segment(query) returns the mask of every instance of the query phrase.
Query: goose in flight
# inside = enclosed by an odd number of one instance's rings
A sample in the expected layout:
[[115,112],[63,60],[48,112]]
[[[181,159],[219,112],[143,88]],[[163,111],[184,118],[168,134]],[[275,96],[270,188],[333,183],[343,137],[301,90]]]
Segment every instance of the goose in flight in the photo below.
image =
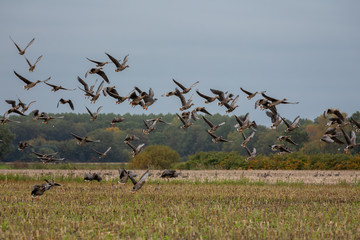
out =
[[245,148],[249,156],[250,157],[248,157],[244,160],[247,162],[256,157],[256,148],[252,148],[254,149],[251,151],[249,149],[246,145]]
[[220,123],[215,125],[216,124],[214,124],[204,116],[202,116],[203,120],[209,125],[210,129],[209,128],[208,132],[213,134],[215,130],[216,130],[221,126],[225,124],[225,122]]
[[102,153],[94,149],[92,149],[93,151],[99,155],[100,155],[99,158],[100,159],[105,158],[107,154],[111,149],[111,147],[107,147],[109,148],[104,152]]
[[186,120],[181,116],[177,113],[176,114],[181,122],[182,122],[183,126],[180,127],[183,129],[185,129],[190,127],[193,123],[191,123],[191,115],[192,115],[190,111],[189,116]]
[[294,142],[291,138],[291,136],[280,136],[276,139],[280,142],[285,141],[290,143],[294,145],[298,145],[298,144]]
[[177,89],[176,88],[176,93],[175,95],[179,97],[181,101],[182,107],[181,106],[180,111],[183,111],[190,108],[190,107],[194,105],[194,103],[192,103],[193,97],[192,95],[186,102],[186,100],[182,93]]
[[11,37],[12,36],[9,36],[12,42],[13,42],[17,49],[20,55],[24,55],[27,48],[34,42],[35,38],[32,39],[24,49],[21,49],[15,42]]
[[134,140],[140,140],[137,136],[133,135],[130,135],[128,133],[124,140],[124,143],[128,143]]
[[94,113],[91,112],[90,109],[85,106],[87,110],[91,117],[92,118],[89,120],[94,121],[97,119],[99,113],[103,106],[98,107],[97,111]]
[[100,142],[100,140],[90,140],[87,136],[83,137],[76,135],[72,133],[70,134],[77,140],[77,144],[81,146],[85,143],[88,142]]
[[53,187],[58,186],[62,186],[62,185],[55,182],[53,180],[49,181],[45,179],[46,183],[41,185],[39,185],[35,184],[31,192],[31,196],[34,198],[38,198],[40,196],[44,194],[44,192],[49,190]]
[[58,109],[59,105],[60,104],[68,104],[72,110],[74,110],[74,106],[72,101],[69,99],[65,99],[62,98],[58,101],[57,106]]
[[134,157],[142,151],[145,144],[144,143],[139,145],[136,147],[129,143],[130,142],[125,142],[125,144],[126,144],[131,148],[133,152],[132,157]]
[[54,85],[47,82],[45,82],[45,84],[51,87],[52,87],[51,91],[55,92],[59,90],[67,90],[72,91],[76,90],[76,88],[72,89],[68,89],[63,87],[60,85]]
[[119,179],[121,179],[117,182],[121,184],[126,184],[128,181],[131,175],[132,179],[133,178],[137,176],[137,174],[131,171],[125,170],[127,169],[123,168],[119,169],[121,168],[118,169],[119,175]]
[[140,177],[139,181],[136,181],[135,178],[130,175],[129,176],[130,179],[134,185],[132,189],[130,190],[132,194],[133,193],[134,193],[141,189],[143,185],[144,185],[146,180],[150,174],[149,170],[148,170]]
[[300,119],[300,116],[297,116],[292,123],[287,122],[285,118],[284,120],[284,118],[280,116],[283,121],[287,127],[287,130],[286,128],[285,132],[289,132],[294,130],[299,127],[298,123]]
[[147,135],[154,130],[155,130],[155,126],[157,122],[158,121],[153,121],[149,124],[148,125],[147,121],[143,120],[143,121],[145,125],[146,129],[143,129],[143,133],[146,135]]
[[96,64],[96,67],[102,67],[107,64],[111,62],[103,62],[97,61],[87,58],[86,59]]
[[246,146],[254,136],[255,134],[255,132],[252,132],[247,138],[244,133],[245,132],[241,132],[244,140],[242,144],[241,145],[244,149]]
[[231,141],[230,141],[226,139],[225,139],[221,136],[217,136],[209,131],[205,131],[212,137],[212,141],[213,143],[224,142],[233,142]]
[[34,87],[39,83],[48,81],[52,78],[50,77],[45,80],[41,81],[42,80],[38,80],[34,82],[33,82],[20,75],[14,71],[13,71],[16,76],[25,83],[27,84],[24,87],[25,90],[29,90],[30,88]]
[[29,60],[25,57],[26,60],[29,66],[29,72],[33,72],[35,69],[37,63],[41,60],[42,56],[43,55],[39,56],[35,63],[33,64],[31,64]]
[[18,149],[19,151],[23,151],[25,148],[30,147],[31,149],[32,145],[27,142],[20,141],[18,144]]
[[129,56],[129,54],[125,56],[121,64],[117,59],[116,59],[109,54],[107,53],[105,53],[109,58],[115,65],[116,67],[115,72],[119,72],[124,70],[129,67],[131,66],[125,64],[127,63]]
[[116,124],[124,121],[126,119],[122,117],[114,117],[112,121],[111,120],[111,125],[114,126],[116,126]]
[[88,70],[88,71],[87,73],[86,71],[85,78],[89,75],[87,74],[97,74],[103,78],[105,82],[106,81],[107,83],[111,83],[110,82],[107,76],[103,70],[102,72],[102,68],[92,68]]
[[206,100],[204,103],[210,103],[216,100],[217,99],[219,99],[219,96],[217,96],[211,97],[201,93],[197,90],[196,91],[196,92],[198,95]]
[[199,83],[199,81],[196,82],[189,87],[187,88],[183,85],[178,82],[174,79],[172,79],[174,83],[182,89],[182,92],[180,93],[185,94],[189,92],[189,91]]
[[[253,93],[245,90],[241,87],[240,88],[244,93],[248,95],[247,98],[249,100],[257,95],[259,92],[257,92],[257,91]],[[265,92],[264,90],[263,92]]]
[[272,151],[278,151],[276,150],[280,151],[277,153],[280,154],[292,153],[292,150],[286,147],[285,145],[281,144],[273,144],[275,145],[270,145]]
[[0,124],[3,125],[7,123],[8,122],[21,123],[18,121],[12,120],[8,118],[8,114],[6,111],[5,114],[4,114],[2,119],[0,119]]
[[356,135],[354,130],[351,130],[350,132],[350,136],[344,131],[342,127],[340,127],[341,130],[343,134],[347,145],[344,150],[347,152],[345,153],[350,153],[350,150],[354,148],[355,147],[360,146],[360,143],[356,143]]

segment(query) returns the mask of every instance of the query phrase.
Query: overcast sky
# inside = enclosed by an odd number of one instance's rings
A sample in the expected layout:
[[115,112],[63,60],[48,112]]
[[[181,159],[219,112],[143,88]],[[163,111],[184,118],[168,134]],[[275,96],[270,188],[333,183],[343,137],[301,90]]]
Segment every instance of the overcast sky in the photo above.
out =
[[[225,109],[214,103],[206,105],[194,90],[198,89],[202,92],[210,95],[210,87],[240,95],[239,106],[232,114],[241,115],[250,112],[251,118],[263,124],[270,125],[270,121],[260,109],[254,110],[254,103],[258,96],[249,101],[239,87],[252,91],[267,91],[268,95],[277,98],[286,98],[290,101],[300,101],[299,105],[284,105],[278,107],[279,113],[292,120],[298,115],[312,120],[329,107],[334,107],[350,114],[360,110],[359,98],[360,76],[360,1],[284,1],[203,1],[90,1],[3,1],[0,10],[0,72],[1,76],[0,103],[1,114],[10,107],[4,100],[20,98],[23,102],[37,101],[28,112],[36,109],[47,112],[72,112],[68,106],[62,105],[56,108],[59,98],[69,98],[73,100],[76,112],[86,112],[85,105],[95,112],[99,105],[104,106],[102,112],[127,113],[147,113],[139,107],[132,109],[127,101],[117,106],[113,98],[101,96],[95,105],[85,98],[80,90],[51,92],[47,85],[40,84],[28,91],[23,89],[23,82],[14,75],[13,70],[31,80],[43,80],[51,76],[49,83],[58,84],[68,88],[78,88],[77,76],[84,78],[84,74],[93,66],[85,57],[103,61],[108,60],[105,51],[119,59],[129,54],[129,68],[122,72],[114,72],[114,64],[109,64],[104,67],[112,86],[116,86],[120,95],[126,95],[136,86],[145,91],[153,89],[158,100],[147,112],[159,113],[178,112],[181,105],[177,97],[161,97],[162,94],[175,88],[172,77],[187,86],[200,81],[193,91],[184,96],[188,99],[193,93],[196,106],[205,106],[213,113],[225,114]],[[23,48],[35,36],[35,41],[28,49],[25,56],[32,62],[43,55],[34,72],[28,72],[28,67],[24,57],[19,55],[9,36]],[[86,81],[91,85],[99,76],[89,75]]]

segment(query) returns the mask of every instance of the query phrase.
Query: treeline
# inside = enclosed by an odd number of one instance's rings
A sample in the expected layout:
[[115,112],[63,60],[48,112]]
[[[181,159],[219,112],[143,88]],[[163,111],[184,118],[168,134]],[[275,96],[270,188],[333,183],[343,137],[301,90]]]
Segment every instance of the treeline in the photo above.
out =
[[[141,139],[133,142],[134,146],[145,142],[145,147],[152,145],[165,145],[176,151],[180,156],[182,161],[188,160],[188,156],[201,152],[223,152],[227,153],[234,152],[245,157],[247,153],[241,146],[243,139],[241,133],[237,132],[235,127],[236,121],[234,116],[227,116],[216,114],[212,116],[205,116],[215,124],[223,122],[227,123],[215,131],[216,135],[225,137],[233,142],[213,144],[211,137],[206,131],[209,127],[201,118],[188,129],[180,129],[181,123],[175,114],[148,114],[136,115],[126,114],[122,116],[126,120],[112,127],[111,122],[114,117],[119,117],[114,114],[100,114],[94,122],[90,121],[90,116],[86,114],[64,113],[66,114],[54,114],[54,116],[64,116],[64,119],[51,120],[48,125],[34,122],[31,116],[20,117],[11,115],[11,119],[20,121],[21,123],[9,123],[0,126],[0,151],[0,157],[2,161],[36,161],[36,156],[27,148],[22,152],[17,150],[17,144],[21,141],[26,141],[33,146],[32,150],[37,152],[46,153],[58,152],[58,156],[72,162],[96,162],[100,161],[92,149],[102,152],[111,146],[111,150],[103,161],[110,162],[128,162],[131,158],[131,150],[123,141],[127,134],[134,134]],[[304,154],[332,154],[339,153],[345,157],[344,149],[345,145],[329,144],[319,141],[327,128],[326,124],[327,120],[322,115],[313,121],[308,119],[301,119],[299,128],[291,132],[291,137],[298,145],[288,145],[292,150]],[[247,146],[251,149],[255,147],[259,155],[269,156],[273,153],[269,146],[277,142],[277,137],[285,134],[286,127],[283,123],[275,130],[259,125],[254,137]],[[160,117],[169,124],[158,123],[155,130],[148,135],[144,135],[141,130],[145,128],[144,120]],[[87,136],[91,139],[100,140],[100,143],[89,143],[80,147],[70,133],[82,136]],[[352,116],[355,120],[360,120],[360,112],[356,112]],[[352,150],[352,154],[356,154],[360,151],[359,147]],[[248,129],[244,134],[249,135],[252,130]],[[251,161],[255,162],[260,160],[260,156]],[[348,131],[352,127],[346,126],[344,130]]]

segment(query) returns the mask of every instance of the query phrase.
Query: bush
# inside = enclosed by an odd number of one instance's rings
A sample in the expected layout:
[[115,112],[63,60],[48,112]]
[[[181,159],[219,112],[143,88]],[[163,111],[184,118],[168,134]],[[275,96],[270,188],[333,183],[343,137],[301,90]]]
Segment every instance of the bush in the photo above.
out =
[[149,169],[147,168],[156,169],[162,169],[171,168],[172,165],[180,161],[180,155],[174,150],[167,146],[161,145],[153,145],[148,147],[142,152],[136,156],[130,161],[130,165],[129,168],[142,169]]

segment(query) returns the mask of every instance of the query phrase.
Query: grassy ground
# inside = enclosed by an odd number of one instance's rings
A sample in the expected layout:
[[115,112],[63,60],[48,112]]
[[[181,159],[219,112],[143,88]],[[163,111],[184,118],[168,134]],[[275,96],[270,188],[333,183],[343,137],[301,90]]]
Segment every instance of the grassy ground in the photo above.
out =
[[312,239],[360,239],[360,191],[358,186],[350,184],[324,185],[288,184],[267,184],[263,182],[258,183],[225,181],[208,183],[183,181],[172,182],[153,180],[148,181],[141,190],[135,194],[130,193],[131,184],[120,185],[113,181],[89,184],[77,179],[70,181],[64,178],[63,186],[51,189],[37,200],[32,200],[30,194],[33,184],[42,182],[28,177],[22,179],[0,178],[0,239],[149,239],[228,239],[232,238],[281,239],[303,238]]

